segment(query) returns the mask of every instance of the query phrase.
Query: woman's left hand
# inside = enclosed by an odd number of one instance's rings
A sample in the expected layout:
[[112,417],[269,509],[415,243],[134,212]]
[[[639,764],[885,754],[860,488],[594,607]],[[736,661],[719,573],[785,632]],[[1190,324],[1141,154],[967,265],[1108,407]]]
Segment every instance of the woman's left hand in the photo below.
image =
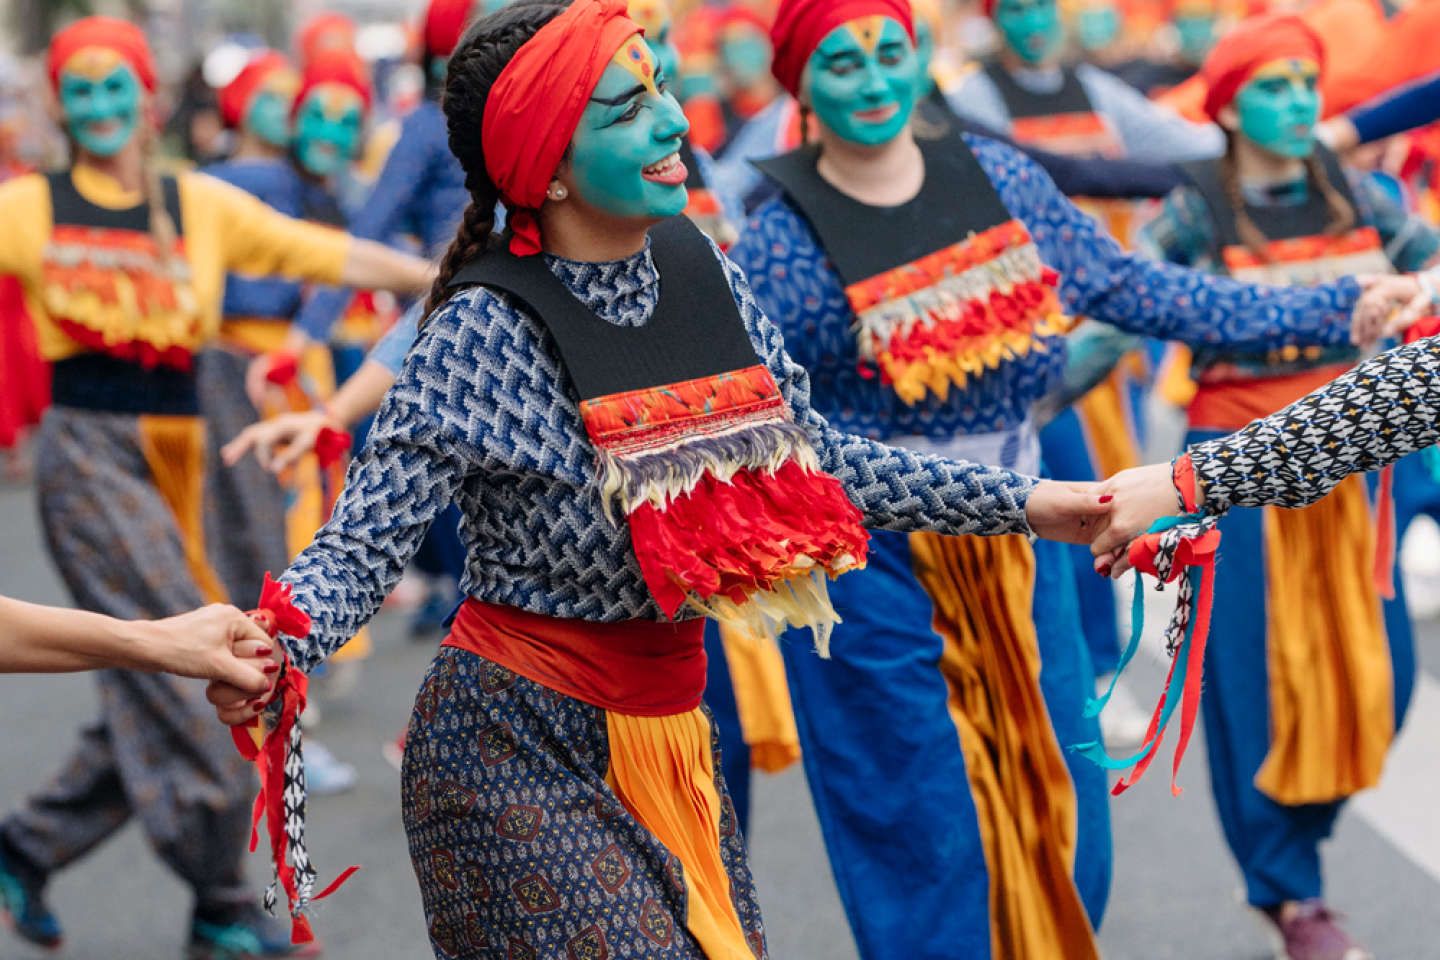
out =
[[1100,485],[1102,493],[1110,498],[1110,512],[1103,530],[1099,531],[1091,543],[1092,554],[1097,558],[1095,570],[1103,575],[1117,576],[1127,570],[1126,552],[1131,541],[1147,532],[1158,519],[1180,513],[1180,506],[1173,479],[1173,468],[1168,462],[1121,471]]
[[1434,311],[1434,288],[1417,275],[1372,275],[1358,277],[1363,293],[1356,306],[1352,320],[1351,337],[1353,343],[1367,347],[1383,337],[1400,335],[1422,317]]
[[1026,518],[1034,533],[1046,539],[1069,543],[1088,544],[1093,540],[1110,510],[1108,499],[1102,500],[1100,485],[1092,483],[1064,482],[1042,480],[1031,493],[1026,506]]

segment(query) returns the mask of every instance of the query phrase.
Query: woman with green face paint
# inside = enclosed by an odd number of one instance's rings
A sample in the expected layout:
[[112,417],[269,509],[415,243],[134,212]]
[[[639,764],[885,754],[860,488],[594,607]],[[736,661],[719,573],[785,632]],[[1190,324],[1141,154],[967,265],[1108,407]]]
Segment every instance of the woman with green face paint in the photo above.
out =
[[[427,317],[330,522],[284,576],[311,632],[279,638],[299,670],[314,667],[378,608],[437,510],[459,501],[467,550],[466,601],[418,696],[404,763],[404,814],[436,956],[482,958],[504,943],[516,954],[564,944],[571,954],[735,958],[767,956],[758,905],[700,699],[704,684],[701,615],[762,632],[788,623],[808,628],[823,651],[834,619],[827,580],[864,563],[864,524],[996,534],[1023,529],[1080,539],[1104,508],[1091,496],[1001,470],[903,452],[834,431],[808,409],[807,382],[752,299],[740,273],[685,219],[685,170],[677,155],[688,127],[652,54],[619,0],[579,0],[571,5],[522,1],[477,22],[450,58],[444,105],[452,144],[472,198],[440,273]],[[243,698],[213,691],[224,720],[253,718]],[[491,234],[497,201],[506,207],[506,233],[497,244]]]
[[[813,117],[818,142],[760,165],[784,194],[759,206],[732,253],[811,378],[812,398],[834,424],[903,446],[1029,470],[1039,458],[1032,409],[1062,375],[1067,312],[1085,313],[1134,333],[1244,345],[1269,336],[1279,315],[1293,344],[1341,342],[1358,286],[1264,292],[1124,254],[1063,196],[1034,164],[1008,147],[970,135],[936,144],[916,141],[905,121],[904,85],[914,81],[908,5],[867,3],[835,8],[819,0],[791,0],[781,6],[775,28],[777,76]],[[1103,914],[1109,880],[1109,834],[1104,773],[1067,747],[1096,739],[1095,722],[1083,716],[1094,683],[1081,637],[1071,558],[1051,544],[875,533],[866,571],[839,580],[831,595],[840,616],[829,662],[810,661],[792,643],[785,650],[806,768],[843,902],[864,957],[1094,957],[1093,927]]]
[[[205,552],[202,511],[204,439],[193,363],[219,329],[224,278],[228,270],[321,282],[360,278],[411,291],[428,280],[425,264],[281,216],[251,197],[203,174],[160,175],[145,153],[153,136],[155,71],[145,38],[134,25],[106,18],[86,18],[56,34],[49,52],[49,71],[73,150],[73,165],[63,172],[17,177],[0,187],[0,216],[25,228],[8,231],[0,245],[0,272],[18,276],[54,379],[54,401],[38,439],[39,507],[52,557],[80,607],[125,618],[174,616],[224,594]],[[249,810],[249,775],[211,723],[203,689],[124,671],[100,674],[103,735],[88,735],[60,776],[0,824],[0,905],[22,939],[54,946],[63,932],[44,901],[47,879],[108,837],[132,814],[142,823],[153,849],[193,892],[196,905],[188,940],[193,957],[209,958],[237,948],[257,956],[288,954],[288,945],[272,943],[253,908],[241,869]]]
[[[1386,584],[1394,552],[1389,503],[1372,508],[1364,480],[1356,475],[1304,510],[1235,509],[1220,523],[1226,561],[1217,568],[1215,613],[1205,707],[1212,787],[1225,834],[1246,881],[1247,902],[1267,916],[1290,958],[1306,960],[1361,953],[1324,904],[1319,849],[1347,797],[1376,783],[1413,684],[1414,654],[1404,598]],[[1210,91],[1205,110],[1225,129],[1229,145],[1224,159],[1187,168],[1193,184],[1176,191],[1146,234],[1148,243],[1169,259],[1246,279],[1283,284],[1311,284],[1350,274],[1418,270],[1440,252],[1440,233],[1400,209],[1382,187],[1367,178],[1347,176],[1334,156],[1315,142],[1324,59],[1322,43],[1298,17],[1273,17],[1247,23],[1222,39],[1201,69]],[[1346,371],[1359,355],[1351,348],[1295,350],[1273,347],[1260,350],[1197,349],[1192,373],[1199,385],[1189,408],[1190,444],[1216,439],[1284,406]],[[1435,491],[1421,464],[1412,459],[1395,468],[1405,492]]]

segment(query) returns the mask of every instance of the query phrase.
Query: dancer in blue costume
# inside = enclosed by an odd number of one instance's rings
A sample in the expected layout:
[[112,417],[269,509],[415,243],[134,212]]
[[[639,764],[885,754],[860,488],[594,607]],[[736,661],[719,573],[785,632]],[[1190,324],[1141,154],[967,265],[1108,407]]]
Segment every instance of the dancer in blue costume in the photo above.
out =
[[[1004,465],[1039,464],[1030,407],[1051,389],[1065,360],[1061,307],[1036,288],[1057,271],[1063,309],[1155,335],[1240,344],[1270,341],[1278,325],[1290,343],[1345,343],[1358,288],[1352,281],[1309,290],[1258,289],[1127,256],[1017,151],[980,138],[916,145],[907,122],[916,80],[908,4],[876,20],[835,23],[816,1],[791,0],[781,6],[776,25],[776,76],[815,115],[821,143],[763,165],[786,192],[758,209],[732,253],[812,378],[814,401],[833,419],[866,436]],[[1070,556],[1048,545],[903,536],[878,533],[866,571],[838,584],[833,598],[842,617],[829,663],[810,661],[793,642],[785,649],[807,771],[842,899],[864,957],[1091,957],[1110,877],[1110,839],[1104,774],[1062,747],[1096,738],[1082,711],[1094,681],[1080,632]],[[992,321],[1029,335],[926,353],[916,342],[942,342],[956,301],[981,332]],[[964,267],[989,262],[1008,278],[993,316],[975,302],[997,292]],[[938,318],[893,309],[899,301],[939,304]],[[932,287],[910,289],[929,270]]]

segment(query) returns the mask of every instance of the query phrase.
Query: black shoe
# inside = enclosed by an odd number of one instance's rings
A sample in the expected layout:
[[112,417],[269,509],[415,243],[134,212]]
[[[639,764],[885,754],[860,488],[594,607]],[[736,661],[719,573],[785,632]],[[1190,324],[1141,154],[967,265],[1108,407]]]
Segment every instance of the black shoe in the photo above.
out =
[[44,901],[44,877],[21,863],[20,858],[0,840],[0,919],[20,937],[28,942],[47,949],[56,949],[63,943],[63,933],[57,919]]

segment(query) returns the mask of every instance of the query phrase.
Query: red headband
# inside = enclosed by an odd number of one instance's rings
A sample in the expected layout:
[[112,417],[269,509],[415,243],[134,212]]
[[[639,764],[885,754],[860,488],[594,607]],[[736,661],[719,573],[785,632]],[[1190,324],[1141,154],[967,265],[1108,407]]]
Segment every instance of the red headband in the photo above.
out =
[[1203,110],[1213,120],[1217,119],[1221,110],[1230,104],[1257,69],[1273,61],[1291,59],[1312,59],[1324,69],[1324,47],[1318,35],[1301,18],[1291,15],[1262,16],[1244,22],[1220,39],[1202,66],[1201,75],[1208,88]]
[[351,19],[339,13],[320,13],[307,20],[298,32],[296,43],[302,66],[327,51],[353,52],[357,28]]
[[835,29],[853,20],[869,16],[884,16],[900,23],[914,41],[913,15],[908,0],[782,0],[771,34],[774,50],[772,72],[782,86],[793,96],[798,96],[801,78],[806,64],[822,40]]
[[284,55],[272,50],[266,50],[250,60],[233,79],[219,91],[218,104],[223,122],[230,128],[242,127],[245,113],[252,97],[273,73],[291,69],[288,59]]
[[625,0],[576,0],[522,45],[494,83],[484,110],[482,141],[487,171],[508,209],[508,226],[512,232],[511,251],[519,257],[541,252],[537,211],[546,199],[546,190],[570,143],[589,98],[616,52],[628,38],[643,31],[628,18]]
[[341,84],[355,91],[361,98],[364,110],[368,112],[371,104],[372,92],[364,65],[357,56],[344,50],[321,51],[302,71],[301,84],[292,105],[292,115],[299,110],[307,96],[319,85],[329,83]]
[[52,38],[48,52],[48,73],[53,88],[58,89],[60,71],[75,53],[87,47],[100,47],[115,51],[133,68],[139,80],[148,91],[154,92],[156,85],[156,75],[152,56],[143,32],[131,22],[109,17],[91,16],[79,20],[59,32]]
[[465,30],[475,5],[475,0],[430,0],[423,23],[423,41],[426,52],[435,57],[449,57],[453,52]]

